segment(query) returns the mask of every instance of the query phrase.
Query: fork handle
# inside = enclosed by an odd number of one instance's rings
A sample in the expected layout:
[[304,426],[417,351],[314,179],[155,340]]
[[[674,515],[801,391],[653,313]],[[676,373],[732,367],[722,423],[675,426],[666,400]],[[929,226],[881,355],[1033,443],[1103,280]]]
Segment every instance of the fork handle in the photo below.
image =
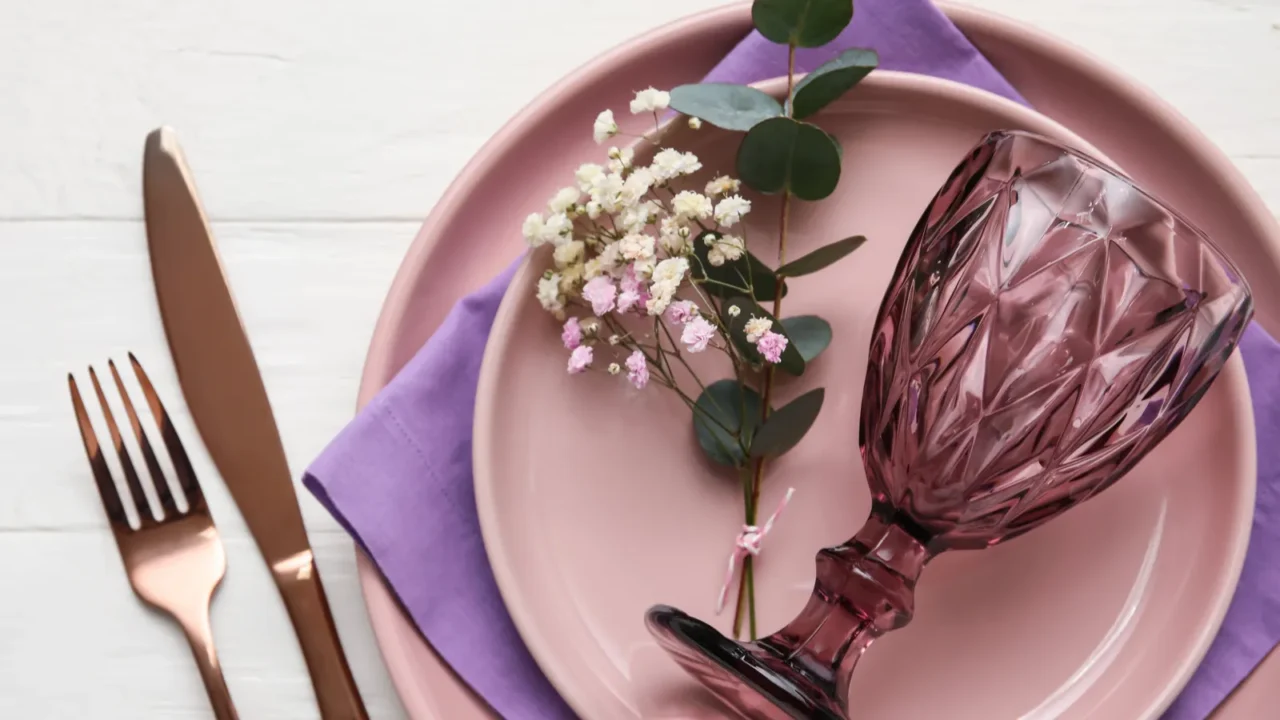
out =
[[197,618],[185,619],[180,621],[191,647],[211,704],[216,720],[238,720],[238,715],[233,704],[215,649],[207,610]]

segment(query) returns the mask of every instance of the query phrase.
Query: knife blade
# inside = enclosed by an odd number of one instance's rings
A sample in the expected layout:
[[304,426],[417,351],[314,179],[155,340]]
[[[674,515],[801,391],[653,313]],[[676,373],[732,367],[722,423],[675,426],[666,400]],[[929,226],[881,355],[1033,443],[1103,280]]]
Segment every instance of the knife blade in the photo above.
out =
[[160,313],[182,391],[203,442],[227,486],[275,580],[297,634],[323,719],[367,718],[336,631],[305,530],[286,457],[260,372],[225,276],[212,233],[175,133],[167,127],[148,134],[144,154],[143,191],[148,245]]

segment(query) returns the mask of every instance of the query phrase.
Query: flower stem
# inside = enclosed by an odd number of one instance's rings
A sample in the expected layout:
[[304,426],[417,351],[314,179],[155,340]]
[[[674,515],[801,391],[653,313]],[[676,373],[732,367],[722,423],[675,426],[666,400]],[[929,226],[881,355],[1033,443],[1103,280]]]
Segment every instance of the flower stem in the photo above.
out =
[[[753,556],[747,555],[743,564],[743,577],[740,587],[740,595],[745,591],[751,641],[757,639],[757,624],[754,585],[754,569]],[[753,473],[749,483],[749,496],[746,503],[746,525],[755,525],[757,521],[757,511],[765,464],[763,456],[755,461]],[[785,189],[782,196],[779,224],[779,239],[778,266],[785,264],[786,260],[791,193]],[[762,395],[761,423],[765,422],[769,416],[775,376],[775,366],[770,365],[766,371]],[[794,90],[795,58],[795,44],[788,46],[788,64],[786,116],[792,116],[791,101]],[[778,282],[773,302],[773,315],[780,323],[783,282]],[[735,618],[734,631],[736,638],[741,628],[741,616]]]

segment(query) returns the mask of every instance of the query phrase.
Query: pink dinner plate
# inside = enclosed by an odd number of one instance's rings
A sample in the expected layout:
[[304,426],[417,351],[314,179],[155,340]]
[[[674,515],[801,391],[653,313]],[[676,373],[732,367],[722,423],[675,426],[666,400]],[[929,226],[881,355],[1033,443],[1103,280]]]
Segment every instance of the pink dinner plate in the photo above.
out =
[[[499,587],[520,634],[552,682],[582,718],[718,718],[724,711],[671,661],[644,629],[644,611],[667,602],[728,630],[732,614],[715,618],[714,607],[732,541],[742,524],[741,489],[732,475],[704,461],[681,401],[656,386],[640,393],[606,374],[568,376],[557,325],[538,304],[532,290],[549,260],[540,252],[521,267],[498,313],[481,370],[474,438],[476,500],[485,542]],[[917,588],[915,621],[878,642],[856,673],[852,697],[858,716],[887,720],[1020,718],[1148,718],[1163,710],[1204,653],[1228,605],[1247,544],[1255,477],[1251,405],[1238,357],[1185,425],[1108,494],[1024,538],[982,553],[952,553],[933,562]],[[839,238],[864,233],[870,240],[857,254],[824,272],[793,282],[786,314],[817,314],[829,319],[837,335],[827,353],[784,390],[779,405],[808,388],[826,387],[828,399],[818,420],[800,446],[772,464],[762,506],[772,508],[790,485],[798,492],[773,532],[755,573],[762,634],[775,631],[800,612],[813,591],[815,550],[845,541],[867,516],[871,502],[856,441],[867,352],[876,312],[908,236],[930,198],[976,142],[993,129],[1026,129],[1092,153],[1097,152],[1057,123],[1010,101],[953,82],[880,71],[817,116],[817,123],[842,141],[846,168],[834,195],[820,203],[796,206],[788,243],[795,258]],[[698,154],[706,168],[732,168],[740,134],[675,127],[668,143]],[[775,256],[777,201],[758,198],[746,224],[757,254]],[[715,352],[691,358],[707,383],[733,373]],[[775,79],[761,88],[781,95],[786,83]]]
[[[369,401],[388,382],[437,327],[455,301],[497,273],[521,248],[518,234],[511,232],[527,209],[543,199],[545,188],[558,186],[575,164],[596,148],[581,130],[602,106],[623,107],[629,87],[670,86],[700,78],[744,36],[750,28],[749,5],[739,4],[702,14],[649,33],[585,65],[515,117],[470,163],[428,217],[393,283],[374,334],[359,393],[360,406]],[[944,10],[1039,111],[1066,124],[1212,233],[1249,272],[1255,287],[1259,321],[1275,335],[1280,326],[1280,233],[1263,203],[1221,153],[1167,104],[1086,54],[1052,36],[1001,16],[940,2]],[[409,714],[415,718],[459,719],[486,717],[486,709],[438,658],[400,609],[372,563],[360,555],[359,571],[372,623],[391,677]],[[511,182],[512,167],[522,169],[522,183]],[[541,147],[557,147],[556,155],[538,155]],[[509,200],[504,205],[489,202],[495,194]]]

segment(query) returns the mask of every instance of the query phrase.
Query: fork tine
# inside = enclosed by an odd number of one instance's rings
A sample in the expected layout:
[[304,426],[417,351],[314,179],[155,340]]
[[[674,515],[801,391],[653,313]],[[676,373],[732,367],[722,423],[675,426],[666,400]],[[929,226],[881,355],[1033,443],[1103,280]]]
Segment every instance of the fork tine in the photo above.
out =
[[126,412],[127,417],[140,447],[146,465],[151,476],[156,493],[166,519],[172,519],[178,517],[180,513],[158,460],[142,427],[132,402],[113,361],[109,360],[108,365]]
[[145,527],[155,524],[156,520],[124,443],[95,371],[90,366],[89,374],[106,421],[110,436],[126,479],[127,484],[139,517],[140,526]]
[[179,484],[187,498],[188,512],[205,508],[205,500],[193,468],[177,433],[147,374],[133,353],[128,354],[129,359],[152,414],[160,430],[162,439],[169,453]]
[[69,391],[82,438],[100,498],[109,521],[115,531],[128,531],[130,527],[128,517],[117,491],[97,438],[90,421],[77,384],[73,375],[68,373]]

